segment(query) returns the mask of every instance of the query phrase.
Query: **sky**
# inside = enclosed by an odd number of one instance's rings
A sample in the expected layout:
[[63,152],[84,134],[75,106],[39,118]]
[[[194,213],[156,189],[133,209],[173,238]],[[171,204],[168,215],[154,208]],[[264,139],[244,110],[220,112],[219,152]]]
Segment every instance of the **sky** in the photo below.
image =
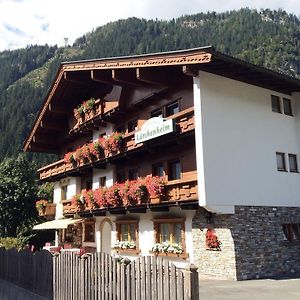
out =
[[169,19],[179,17],[186,14],[193,14],[201,12],[213,11],[220,12],[246,7],[259,9],[264,8],[276,9],[280,8],[285,10],[289,13],[300,15],[300,9],[299,0],[247,0],[243,1],[233,0],[216,0],[212,1],[202,0],[0,0],[0,50],[22,48],[32,44],[45,44],[62,46],[65,42],[64,38],[68,38],[69,44],[73,43],[75,39],[96,28],[109,22],[130,17],[136,17],[150,19]]

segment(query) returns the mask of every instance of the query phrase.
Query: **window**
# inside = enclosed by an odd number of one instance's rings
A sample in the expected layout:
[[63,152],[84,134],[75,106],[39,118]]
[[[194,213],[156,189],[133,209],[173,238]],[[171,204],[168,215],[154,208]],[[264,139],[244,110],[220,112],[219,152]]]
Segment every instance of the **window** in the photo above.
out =
[[292,111],[291,100],[286,98],[283,98],[283,111],[285,115],[293,116]]
[[168,166],[168,180],[176,180],[181,178],[181,166],[180,161],[179,159],[175,159],[177,160],[169,161]]
[[271,99],[272,111],[274,112],[281,113],[280,99],[279,96],[271,95]]
[[117,236],[117,240],[121,241],[134,242],[137,248],[138,244],[138,221],[136,220],[117,220],[116,222]]
[[61,200],[67,200],[67,185],[63,185],[62,187],[61,185]]
[[100,177],[99,180],[99,187],[105,187],[106,185],[106,176],[102,176],[104,177]]
[[87,222],[85,223],[84,224],[84,242],[95,242],[95,222]]
[[135,131],[137,127],[138,123],[137,120],[132,120],[134,121],[130,121],[128,124],[128,133],[131,132]]
[[164,176],[164,170],[163,163],[161,162],[157,163],[152,165],[152,174],[153,176],[157,176],[161,177]]
[[277,168],[278,171],[286,171],[285,156],[285,154],[280,152],[276,152]]
[[138,178],[138,169],[136,168],[132,169],[131,168],[128,172],[128,179],[131,180],[137,180]]
[[179,102],[177,101],[173,103],[166,106],[166,117],[173,115],[179,112]]
[[295,223],[293,224],[284,224],[283,223],[282,228],[284,235],[284,239],[290,241],[290,242],[295,241],[299,241],[300,239],[300,225],[299,223]]
[[292,172],[298,173],[297,158],[298,157],[294,154],[288,154],[289,166],[289,171]]
[[161,109],[156,110],[151,113],[151,117],[161,117],[162,119],[163,115],[163,108],[159,108]]
[[154,219],[154,223],[155,241],[157,243],[161,243],[165,242],[178,244],[184,248],[185,248],[185,236],[184,219],[180,218],[166,218],[164,219]]

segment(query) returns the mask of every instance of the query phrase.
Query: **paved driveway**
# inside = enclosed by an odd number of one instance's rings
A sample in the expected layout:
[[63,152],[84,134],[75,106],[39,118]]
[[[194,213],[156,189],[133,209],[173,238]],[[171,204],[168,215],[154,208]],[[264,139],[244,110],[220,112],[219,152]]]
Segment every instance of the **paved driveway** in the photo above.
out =
[[48,300],[44,298],[33,294],[8,282],[1,280],[0,281],[0,300]]
[[234,281],[200,281],[200,300],[263,300],[300,300],[300,279],[285,279],[281,280],[267,279],[262,280]]

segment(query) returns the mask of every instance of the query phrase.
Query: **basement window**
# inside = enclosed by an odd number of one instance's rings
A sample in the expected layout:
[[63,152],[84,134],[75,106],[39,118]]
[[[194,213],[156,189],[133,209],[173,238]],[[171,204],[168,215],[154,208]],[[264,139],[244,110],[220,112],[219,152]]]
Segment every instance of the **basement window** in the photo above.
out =
[[291,224],[282,224],[282,228],[284,235],[284,240],[286,240],[290,242],[296,241],[300,241],[300,224],[298,223],[293,223]]

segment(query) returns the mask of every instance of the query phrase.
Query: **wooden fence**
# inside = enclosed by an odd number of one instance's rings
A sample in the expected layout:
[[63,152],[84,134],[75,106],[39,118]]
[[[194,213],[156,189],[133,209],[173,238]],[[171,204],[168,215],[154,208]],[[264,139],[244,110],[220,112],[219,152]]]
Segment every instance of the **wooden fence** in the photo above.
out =
[[51,283],[52,281],[53,268],[52,255],[47,251],[36,252],[35,254],[27,250],[23,250],[19,252],[15,249],[5,250],[4,248],[0,248],[0,278],[10,282],[43,297],[49,299],[53,299],[53,288]]
[[198,275],[197,268],[191,265],[185,270],[178,268],[173,264],[164,259],[153,256],[140,257],[132,261],[126,259],[121,262],[116,258],[104,253],[85,254],[81,257],[71,252],[66,252],[53,256],[49,253],[44,251],[33,254],[28,251],[21,251],[0,249],[0,278],[11,282],[48,299],[61,300],[189,300],[199,300],[199,294]]

